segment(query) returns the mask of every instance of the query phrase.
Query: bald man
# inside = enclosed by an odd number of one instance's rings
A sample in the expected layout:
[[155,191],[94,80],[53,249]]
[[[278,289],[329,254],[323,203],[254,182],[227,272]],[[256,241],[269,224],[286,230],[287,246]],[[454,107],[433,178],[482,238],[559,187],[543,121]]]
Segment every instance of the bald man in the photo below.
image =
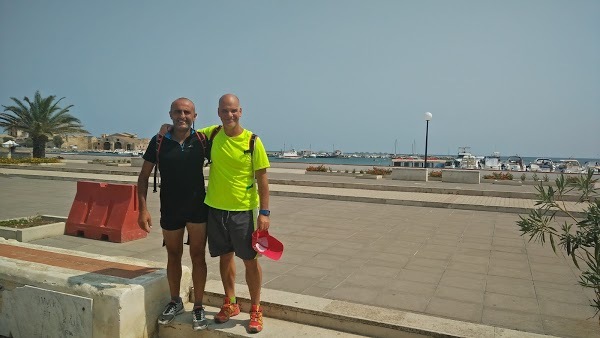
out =
[[198,130],[206,135],[213,135],[214,130],[218,131],[212,140],[211,157],[212,162],[209,179],[209,186],[205,202],[209,207],[208,224],[209,250],[212,257],[220,257],[220,272],[225,294],[223,305],[220,311],[215,317],[215,322],[222,323],[241,312],[235,296],[235,279],[236,271],[234,255],[242,259],[245,266],[247,283],[251,299],[250,321],[247,327],[248,332],[254,333],[262,331],[263,325],[262,310],[260,306],[260,294],[262,279],[262,273],[257,254],[252,247],[251,238],[254,230],[267,230],[270,224],[269,191],[267,169],[270,165],[263,143],[259,137],[255,137],[253,150],[249,149],[253,132],[243,128],[240,122],[242,111],[239,100],[234,94],[226,94],[219,99],[218,115],[222,123],[222,129],[215,125]]
[[194,330],[206,329],[208,325],[202,304],[207,272],[205,257],[206,235],[206,225],[208,214],[208,207],[204,204],[205,192],[203,169],[208,150],[206,140],[192,128],[197,115],[192,101],[186,98],[179,98],[172,103],[169,112],[173,125],[172,130],[161,138],[157,136],[152,138],[143,157],[145,160],[138,178],[139,226],[149,233],[153,224],[146,203],[149,176],[156,164],[161,174],[161,189],[160,193],[161,213],[160,224],[168,256],[167,267],[167,276],[171,299],[158,319],[158,323],[164,325],[171,323],[176,316],[184,311],[183,303],[180,297],[180,284],[182,273],[183,238],[185,229],[187,229],[192,265],[192,274],[195,302],[192,312],[192,325]]

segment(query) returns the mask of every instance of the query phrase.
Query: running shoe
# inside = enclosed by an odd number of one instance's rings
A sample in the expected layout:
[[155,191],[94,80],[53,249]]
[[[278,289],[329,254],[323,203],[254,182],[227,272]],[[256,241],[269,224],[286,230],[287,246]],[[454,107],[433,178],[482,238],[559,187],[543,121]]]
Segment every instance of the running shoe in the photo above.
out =
[[238,304],[237,303],[231,304],[229,298],[225,296],[223,304],[220,311],[217,315],[215,315],[214,319],[216,323],[223,323],[227,322],[230,318],[231,317],[238,315],[240,312],[240,308]]
[[205,316],[205,312],[203,306],[198,306],[200,307],[195,307],[192,312],[192,325],[194,330],[197,331],[206,329],[208,326],[208,322]]
[[263,322],[262,307],[261,309],[259,305],[252,305],[251,308],[250,315],[250,319],[248,327],[248,332],[251,333],[257,333],[263,330]]
[[166,306],[164,310],[160,316],[158,320],[158,323],[162,325],[166,325],[170,323],[174,320],[175,316],[183,312],[184,312],[183,302],[170,301]]

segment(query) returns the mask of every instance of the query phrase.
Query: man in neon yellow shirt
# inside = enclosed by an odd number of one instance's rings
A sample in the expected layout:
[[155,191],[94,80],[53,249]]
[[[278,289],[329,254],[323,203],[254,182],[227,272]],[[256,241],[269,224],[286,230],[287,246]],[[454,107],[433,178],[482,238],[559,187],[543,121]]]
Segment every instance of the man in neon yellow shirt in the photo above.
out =
[[[211,158],[212,162],[209,177],[209,184],[205,201],[209,208],[209,215],[207,223],[209,250],[212,257],[220,256],[220,271],[225,294],[224,302],[220,312],[214,317],[217,323],[227,322],[230,317],[239,314],[240,309],[235,299],[235,277],[236,273],[234,254],[243,260],[246,271],[246,279],[251,299],[250,321],[248,327],[248,332],[260,332],[263,326],[262,313],[260,306],[260,293],[262,281],[262,271],[251,243],[252,233],[256,230],[268,230],[270,224],[269,217],[269,193],[267,169],[270,165],[262,141],[257,137],[251,142],[253,133],[243,128],[239,121],[242,115],[239,99],[234,94],[225,94],[219,99],[218,115],[222,123],[222,128],[218,130],[212,141]],[[198,130],[210,137],[218,126],[212,126]]]

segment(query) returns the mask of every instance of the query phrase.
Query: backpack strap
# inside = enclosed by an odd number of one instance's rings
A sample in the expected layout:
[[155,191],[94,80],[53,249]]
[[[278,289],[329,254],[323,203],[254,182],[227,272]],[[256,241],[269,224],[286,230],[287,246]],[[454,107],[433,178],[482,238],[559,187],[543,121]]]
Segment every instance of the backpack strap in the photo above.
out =
[[257,135],[253,133],[249,141],[249,147],[248,151],[252,156],[254,151],[255,146],[255,142],[257,137]]
[[156,155],[156,159],[154,169],[154,187],[153,192],[156,193],[157,191],[157,172],[159,169],[159,154],[162,143],[164,139],[164,135],[158,134],[156,136],[156,149],[155,153]]
[[252,170],[252,175],[253,179],[252,184],[251,184],[245,188],[249,189],[253,187],[256,180],[254,169],[253,156],[257,135],[253,133],[250,138],[249,141],[249,146],[248,150],[244,151],[244,153],[248,153],[250,154]]
[[211,133],[209,140],[212,142],[216,136],[222,128],[222,125],[217,126],[214,130],[213,128],[213,131]]

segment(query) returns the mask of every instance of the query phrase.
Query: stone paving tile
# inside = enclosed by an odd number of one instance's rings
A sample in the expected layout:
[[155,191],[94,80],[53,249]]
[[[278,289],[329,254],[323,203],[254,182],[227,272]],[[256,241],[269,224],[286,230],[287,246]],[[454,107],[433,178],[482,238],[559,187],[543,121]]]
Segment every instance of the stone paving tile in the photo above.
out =
[[485,292],[500,294],[516,296],[528,298],[536,298],[536,290],[532,281],[531,280],[527,280],[515,278],[499,276],[487,275],[487,280]]
[[526,250],[524,246],[511,246],[493,245],[492,247],[492,251],[493,251],[518,254],[527,254]]
[[501,259],[515,261],[526,261],[528,256],[524,254],[520,254],[505,252],[492,250],[491,253],[491,259]]
[[484,304],[486,308],[499,309],[531,313],[535,314],[539,314],[538,301],[534,298],[527,298],[519,296],[514,296],[494,293],[490,292],[486,292],[484,296]]
[[557,316],[565,318],[574,319],[590,318],[594,317],[595,313],[594,308],[588,305],[574,304],[567,303],[549,300],[539,300],[539,305],[541,314],[551,316]]
[[481,303],[474,303],[434,297],[429,303],[425,310],[426,313],[438,316],[449,317],[472,322],[480,322],[482,315],[483,307]]
[[373,301],[373,305],[389,308],[411,311],[424,312],[426,307],[429,302],[429,298],[422,295],[417,295],[413,294],[391,291],[377,295]]
[[[280,273],[284,273],[288,275],[295,276],[311,278],[318,278],[316,279],[322,278],[327,275],[330,271],[329,269],[301,266],[292,266],[286,270],[280,271]],[[262,263],[263,270],[273,268],[270,266],[265,266]]]
[[540,271],[532,271],[533,281],[539,281],[550,282],[558,284],[568,284],[570,285],[577,281],[576,276],[571,274],[568,275],[552,273]]
[[588,306],[592,300],[589,298],[584,296],[584,293],[573,293],[572,290],[559,290],[551,288],[547,288],[536,286],[535,290],[538,300],[551,301],[559,302],[564,303],[584,305]]
[[326,296],[331,290],[330,288],[325,288],[314,285],[307,288],[301,292],[302,294],[316,297],[320,297],[322,298]]
[[490,261],[489,257],[475,256],[459,253],[457,253],[452,256],[451,260],[452,262],[461,263],[465,263],[483,265],[489,265],[489,261]]
[[420,249],[415,253],[414,257],[417,258],[421,258],[448,261],[452,255],[451,253],[439,251],[436,251],[437,247],[425,247],[421,249]]
[[355,286],[359,286],[372,288],[377,289],[383,288],[393,280],[393,278],[389,277],[374,276],[369,274],[363,273],[365,272],[361,269],[357,270],[346,278],[346,280],[341,284],[351,284]]
[[450,271],[454,270],[464,272],[472,273],[483,274],[487,273],[488,269],[488,265],[489,264],[485,263],[474,264],[461,262],[451,261],[447,267],[448,270]]
[[437,285],[437,284],[428,283],[422,282],[418,282],[402,280],[394,280],[385,286],[385,290],[389,290],[396,291],[404,293],[411,293],[415,294],[424,295],[430,297],[434,295]]
[[594,318],[586,320],[574,320],[562,317],[546,316],[542,316],[543,325],[547,334],[559,337],[577,337],[600,338],[600,330],[598,326],[597,318]]
[[266,288],[273,289],[281,289],[283,286],[289,292],[300,293],[304,290],[313,285],[314,285],[314,278],[303,277],[288,275],[282,275],[262,285]]
[[[393,267],[389,267],[373,265],[367,265],[361,268],[360,274],[365,274],[371,276],[377,277],[392,278],[396,277],[399,273],[402,267],[402,266]],[[356,273],[357,276],[360,273]]]
[[343,276],[327,275],[318,280],[314,286],[327,289],[334,289],[346,280],[348,276]]
[[537,263],[533,263],[530,265],[531,269],[534,273],[539,271],[542,272],[561,274],[565,274],[568,275],[573,273],[573,271],[568,266],[564,265],[550,264]]
[[472,303],[483,304],[483,297],[484,293],[480,290],[472,290],[461,288],[453,287],[449,286],[439,285],[437,288],[434,296],[437,298],[449,299],[464,302],[468,302]]
[[462,254],[472,256],[477,256],[482,257],[489,258],[491,254],[491,250],[485,250],[474,248],[459,247],[456,252],[458,254]]
[[482,323],[489,325],[499,326],[512,329],[543,334],[544,332],[544,326],[542,323],[542,318],[539,314],[520,312],[512,310],[498,309],[486,307],[483,310]]
[[443,274],[443,271],[436,272],[402,269],[396,277],[396,279],[401,280],[426,283],[438,284]]
[[514,268],[499,266],[490,265],[487,273],[491,276],[497,276],[517,278],[525,280],[532,280],[532,276],[530,270],[527,268]]
[[411,257],[407,256],[403,256],[397,255],[398,257],[395,261],[389,260],[382,260],[378,258],[380,257],[374,256],[373,255],[374,258],[368,261],[365,265],[365,266],[369,266],[384,267],[396,269],[398,270],[406,266]]
[[342,284],[329,292],[325,295],[327,298],[359,303],[366,304],[376,304],[375,301],[378,295],[378,291],[369,288],[365,288],[360,286],[348,284]]
[[439,285],[467,289],[481,291],[485,290],[485,279],[480,280],[459,276],[449,276],[446,274],[443,275]]
[[448,261],[447,260],[443,260],[424,258],[419,258],[415,257],[410,260],[406,267],[410,269],[418,269],[418,267],[439,268],[444,268],[448,265]]

